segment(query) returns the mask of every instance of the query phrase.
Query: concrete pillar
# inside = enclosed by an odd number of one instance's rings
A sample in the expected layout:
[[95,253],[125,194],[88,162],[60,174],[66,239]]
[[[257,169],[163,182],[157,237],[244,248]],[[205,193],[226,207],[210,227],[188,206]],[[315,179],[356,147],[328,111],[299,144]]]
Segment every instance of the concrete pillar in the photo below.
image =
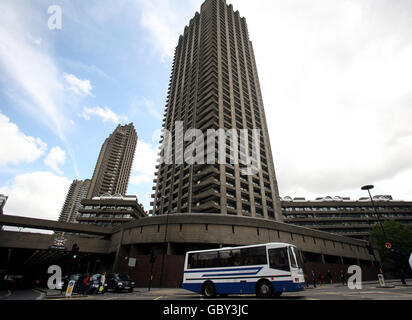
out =
[[170,242],[168,242],[167,245],[167,255],[171,255],[173,254],[173,250],[172,246]]
[[122,247],[123,238],[124,234],[124,230],[122,230],[120,240],[117,247],[115,258],[113,263],[112,270],[114,273],[118,268],[119,266],[120,254]]

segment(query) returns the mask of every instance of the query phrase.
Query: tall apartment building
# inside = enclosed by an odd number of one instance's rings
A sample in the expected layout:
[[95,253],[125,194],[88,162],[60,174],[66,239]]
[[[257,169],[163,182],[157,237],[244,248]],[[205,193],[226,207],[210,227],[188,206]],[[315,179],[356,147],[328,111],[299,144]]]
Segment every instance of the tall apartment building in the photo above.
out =
[[129,124],[124,126],[118,125],[114,131],[105,141],[101,149],[87,196],[88,199],[106,194],[116,195],[115,194],[125,195],[127,190],[132,165],[137,142],[137,134],[132,122]]
[[78,211],[81,205],[81,200],[86,198],[90,185],[90,179],[83,180],[85,181],[79,180],[74,180],[71,185],[68,192],[62,209],[58,221],[60,222],[77,223],[76,216],[78,215],[79,211]]
[[3,209],[5,205],[8,198],[8,197],[2,194],[0,194],[0,214],[3,214]]
[[[260,217],[279,221],[283,220],[280,205],[279,195],[264,109],[252,43],[249,38],[246,20],[223,0],[206,0],[179,38],[175,53],[163,126],[172,136],[172,149],[186,150],[193,140],[184,141],[176,122],[181,120],[183,132],[192,129],[199,129],[206,136],[207,130],[234,129],[240,134],[240,130],[247,129],[246,142],[243,149],[240,142],[237,150],[229,144],[223,146],[227,161],[223,165],[221,161],[212,164],[188,164],[181,161],[182,152],[176,152],[172,164],[158,163],[152,204],[154,215],[173,213],[215,213],[242,216]],[[256,175],[244,175],[243,164],[232,161],[236,154],[252,154],[253,142],[258,146],[257,154],[260,158],[260,167]],[[253,129],[260,129],[260,138],[251,133]],[[217,158],[219,154],[215,152],[213,156]],[[165,142],[163,134],[161,145]]]

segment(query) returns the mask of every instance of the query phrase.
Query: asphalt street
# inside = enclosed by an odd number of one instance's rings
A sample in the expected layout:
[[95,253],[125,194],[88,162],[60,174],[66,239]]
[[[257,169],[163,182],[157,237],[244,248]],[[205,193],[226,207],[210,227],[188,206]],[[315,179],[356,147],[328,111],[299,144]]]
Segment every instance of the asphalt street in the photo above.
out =
[[[392,286],[388,288],[379,288],[377,283],[363,283],[362,289],[352,290],[342,284],[322,285],[316,288],[310,287],[301,292],[293,293],[285,293],[280,297],[271,300],[412,300],[412,280],[408,280],[408,286],[403,286],[397,282],[388,283]],[[204,296],[181,289],[165,289],[153,288],[149,292],[147,288],[136,288],[133,293],[124,292],[120,293],[107,292],[103,295],[81,296],[75,296],[70,299],[91,300],[204,300]],[[230,295],[224,298],[218,297],[213,300],[259,300],[253,295]],[[53,300],[64,300],[68,299],[49,291],[43,298]],[[0,300],[3,298],[0,292]]]

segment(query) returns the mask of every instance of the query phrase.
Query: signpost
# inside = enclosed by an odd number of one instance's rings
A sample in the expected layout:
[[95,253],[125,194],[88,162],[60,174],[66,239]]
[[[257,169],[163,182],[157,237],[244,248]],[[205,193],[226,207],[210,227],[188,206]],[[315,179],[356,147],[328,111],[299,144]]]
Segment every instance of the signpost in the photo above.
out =
[[378,274],[379,283],[380,287],[385,287],[385,283],[383,274]]
[[129,258],[128,265],[130,268],[134,268],[136,265],[136,258]]
[[412,252],[411,255],[409,259],[409,263],[412,270]]
[[66,250],[65,244],[67,240],[67,239],[60,237],[59,238],[55,238],[53,242],[53,245],[50,246],[49,249],[54,250]]
[[67,297],[71,297],[73,292],[74,286],[76,282],[75,280],[71,280],[68,284],[66,291],[66,292],[65,296]]

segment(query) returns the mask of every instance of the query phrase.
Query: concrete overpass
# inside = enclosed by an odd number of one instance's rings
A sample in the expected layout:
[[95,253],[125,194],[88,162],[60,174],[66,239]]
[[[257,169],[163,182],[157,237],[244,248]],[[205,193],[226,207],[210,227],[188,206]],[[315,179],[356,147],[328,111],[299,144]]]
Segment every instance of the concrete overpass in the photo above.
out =
[[109,254],[109,250],[111,241],[112,229],[97,226],[66,223],[62,222],[24,217],[7,215],[0,215],[0,225],[5,226],[63,232],[65,241],[64,248],[57,249],[53,246],[58,235],[27,232],[6,231],[4,230],[0,231],[0,270],[6,270],[10,272],[17,273],[35,272],[45,274],[44,268],[54,264],[67,265],[71,258],[71,247],[76,243],[79,247],[78,256],[76,262],[86,265],[86,269],[92,271],[95,269],[95,261],[100,261],[107,259],[112,261],[114,257]]
[[76,233],[95,235],[111,236],[112,232],[112,228],[109,228],[91,225],[87,225],[68,223],[49,220],[40,219],[24,217],[8,215],[0,215],[0,225],[27,228],[46,230]]

